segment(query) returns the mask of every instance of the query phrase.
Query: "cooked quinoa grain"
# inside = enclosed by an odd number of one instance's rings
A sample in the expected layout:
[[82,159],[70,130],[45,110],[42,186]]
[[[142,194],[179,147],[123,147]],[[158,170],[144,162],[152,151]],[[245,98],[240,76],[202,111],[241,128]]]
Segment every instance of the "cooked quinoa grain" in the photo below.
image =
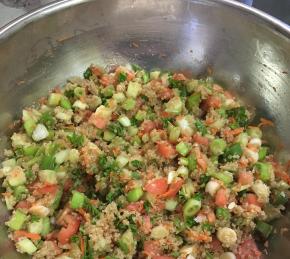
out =
[[146,258],[156,259],[191,258],[260,258],[261,254],[256,245],[252,235],[255,230],[266,240],[274,229],[268,222],[280,215],[288,199],[290,179],[285,168],[270,155],[262,137],[261,127],[268,122],[264,118],[259,126],[250,126],[253,115],[239,99],[217,84],[210,78],[200,80],[188,78],[180,73],[148,72],[136,66],[117,67],[114,71],[107,72],[103,69],[92,65],[84,73],[84,78],[72,77],[62,89],[54,89],[42,103],[36,107],[31,106],[23,110],[21,127],[11,135],[11,147],[6,152],[0,173],[5,190],[2,194],[7,207],[12,213],[6,224],[9,230],[9,237],[14,241],[19,252],[29,254],[34,258],[113,259]]

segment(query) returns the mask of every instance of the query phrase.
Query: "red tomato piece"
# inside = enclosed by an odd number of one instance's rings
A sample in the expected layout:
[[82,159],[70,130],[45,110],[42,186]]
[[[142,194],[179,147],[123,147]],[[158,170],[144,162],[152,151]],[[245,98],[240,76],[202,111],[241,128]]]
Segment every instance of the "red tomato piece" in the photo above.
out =
[[156,128],[156,126],[155,122],[154,122],[150,120],[146,120],[141,124],[140,129],[141,127],[141,131],[144,135],[146,133],[150,133],[152,130]]
[[225,207],[227,205],[228,201],[228,197],[227,190],[223,188],[222,188],[218,190],[215,197],[215,204],[219,207]]
[[158,241],[149,240],[144,242],[144,248],[143,252],[146,256],[150,256],[151,257],[160,255],[162,252],[162,250]]
[[34,190],[33,193],[35,195],[41,195],[50,194],[55,195],[58,190],[58,185],[54,185],[48,184],[42,187],[40,187]]
[[71,237],[78,232],[78,231],[80,224],[80,220],[77,218],[69,214],[68,214],[64,217],[64,221],[67,225],[66,227],[62,227],[60,231],[58,232],[57,237],[58,241],[62,244],[65,244],[69,242]]
[[242,185],[248,185],[253,183],[254,179],[253,174],[249,172],[240,172],[238,176],[238,183]]
[[148,192],[155,195],[161,195],[165,193],[166,193],[168,187],[167,180],[166,178],[158,178],[160,179],[155,179],[151,181],[145,185],[144,189]]
[[93,113],[90,117],[88,121],[91,125],[92,124],[99,129],[103,129],[107,126],[108,120],[102,117],[95,113]]
[[245,201],[245,203],[252,205],[254,205],[260,207],[261,207],[261,205],[258,201],[258,199],[256,195],[252,193],[248,193],[246,196]]
[[158,94],[158,95],[161,100],[168,100],[174,97],[174,94],[172,89],[168,87],[164,87],[166,88],[161,89]]
[[176,155],[176,151],[174,147],[169,142],[165,141],[161,141],[157,143],[157,150],[159,154],[163,157],[167,159],[171,159],[175,157]]
[[194,134],[193,137],[194,142],[195,142],[202,145],[207,146],[209,145],[209,141],[208,138],[204,137],[199,134]]
[[168,191],[167,191],[163,194],[159,196],[162,198],[171,198],[175,197],[177,193],[178,193],[182,186],[184,182],[184,180],[182,179],[179,180],[171,184],[170,185]]
[[143,211],[144,207],[144,201],[140,201],[138,202],[133,202],[127,205],[126,208],[127,210],[131,211],[135,211],[141,213]]

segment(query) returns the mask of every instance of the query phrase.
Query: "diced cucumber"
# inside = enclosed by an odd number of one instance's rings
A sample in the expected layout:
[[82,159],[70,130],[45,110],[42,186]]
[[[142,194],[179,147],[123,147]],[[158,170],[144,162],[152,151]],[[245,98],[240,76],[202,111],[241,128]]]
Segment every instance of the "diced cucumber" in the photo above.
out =
[[15,212],[10,219],[6,224],[9,227],[14,230],[20,230],[25,222],[27,218],[27,215],[26,215],[19,210],[16,210]]
[[107,130],[105,131],[104,132],[103,138],[105,141],[109,141],[113,140],[114,136],[115,138],[115,134],[112,132]]
[[116,161],[119,167],[121,168],[125,166],[129,161],[129,160],[126,156],[122,155],[119,155],[116,159]]
[[51,106],[55,106],[59,105],[62,95],[58,93],[51,93],[48,99],[48,105]]
[[137,115],[136,113],[135,118],[139,121],[143,121],[146,117],[147,114],[146,111],[140,110],[138,110]]
[[38,147],[35,145],[31,145],[29,146],[25,146],[23,147],[23,151],[24,155],[29,156],[34,156],[38,150]]
[[32,134],[34,130],[36,127],[36,123],[33,119],[29,119],[25,121],[23,125],[24,128],[28,136],[32,136]]
[[36,221],[30,222],[28,225],[28,231],[31,233],[35,233],[40,234],[42,232],[43,226],[43,219],[41,218]]
[[137,82],[134,82],[130,81],[128,85],[127,91],[126,93],[127,97],[130,97],[135,99],[139,94],[142,89],[141,84]]
[[176,208],[176,207],[178,204],[177,200],[173,199],[168,199],[167,201],[166,199],[165,206],[166,210],[170,211],[174,211]]
[[20,185],[18,186],[14,189],[13,194],[17,201],[22,200],[24,195],[25,198],[26,194],[28,194],[28,190],[24,185]]
[[9,184],[10,185],[14,187],[17,186],[24,184],[26,181],[26,176],[22,168],[18,166],[16,166],[10,171],[8,177],[7,175],[7,180]]
[[150,72],[150,78],[151,80],[155,80],[158,79],[161,73],[161,71],[154,71]]
[[84,194],[76,191],[74,191],[73,194],[72,199],[71,197],[70,205],[72,209],[77,209],[82,208],[85,202],[85,198],[86,198]]
[[122,108],[126,110],[126,111],[130,111],[130,110],[134,109],[136,102],[134,99],[130,98],[129,98],[125,100],[122,105]]
[[69,150],[67,149],[63,150],[62,150],[56,153],[55,156],[55,162],[60,165],[60,164],[64,163],[67,159],[69,154]]
[[126,116],[120,116],[118,119],[118,120],[122,126],[127,127],[131,126],[131,122],[129,118]]
[[120,103],[123,102],[126,98],[124,94],[125,93],[119,92],[117,93],[115,93],[112,98],[116,101],[118,102],[116,103]]
[[57,184],[57,179],[56,172],[51,170],[43,170],[39,171],[38,175],[41,182],[46,183],[53,184]]
[[68,98],[64,96],[62,96],[60,100],[60,106],[63,107],[63,108],[69,110],[67,109],[71,109],[71,104]]
[[23,253],[26,253],[32,255],[35,251],[36,253],[37,248],[32,241],[27,238],[23,238],[17,242],[16,245],[17,250],[18,250]]
[[182,99],[181,101],[180,97],[175,96],[177,97],[174,97],[168,101],[165,105],[165,111],[171,114],[176,115],[180,114],[182,110],[183,106]]
[[50,233],[51,229],[51,226],[49,217],[46,217],[42,219],[43,221],[43,225],[41,233],[42,236],[45,236]]
[[55,197],[53,202],[52,203],[50,207],[50,210],[53,212],[59,207],[60,203],[63,193],[63,189],[60,188],[57,193]]
[[127,229],[122,235],[118,242],[120,249],[126,254],[130,253],[134,249],[135,243],[132,231],[129,229]]

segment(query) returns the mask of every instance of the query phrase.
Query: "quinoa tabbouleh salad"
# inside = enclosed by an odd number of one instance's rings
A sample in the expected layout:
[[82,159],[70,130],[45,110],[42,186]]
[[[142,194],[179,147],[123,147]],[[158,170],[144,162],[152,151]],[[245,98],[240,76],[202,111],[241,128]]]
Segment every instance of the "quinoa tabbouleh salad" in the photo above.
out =
[[84,73],[84,78],[70,78],[62,89],[56,88],[36,106],[23,109],[21,124],[14,132],[11,138],[11,148],[5,151],[5,156],[0,173],[5,190],[3,198],[12,215],[6,223],[9,229],[9,237],[14,241],[18,252],[30,254],[33,258],[86,259],[100,258],[105,259],[140,258],[163,259],[196,259],[200,258],[243,259],[259,258],[263,255],[259,250],[252,235],[255,231],[266,240],[274,229],[269,222],[280,215],[287,200],[290,179],[284,167],[277,162],[262,139],[261,127],[271,123],[265,119],[257,126],[248,125],[253,116],[239,99],[208,78],[200,80],[188,78],[183,73],[147,72],[137,66],[120,66],[109,72],[92,65]]

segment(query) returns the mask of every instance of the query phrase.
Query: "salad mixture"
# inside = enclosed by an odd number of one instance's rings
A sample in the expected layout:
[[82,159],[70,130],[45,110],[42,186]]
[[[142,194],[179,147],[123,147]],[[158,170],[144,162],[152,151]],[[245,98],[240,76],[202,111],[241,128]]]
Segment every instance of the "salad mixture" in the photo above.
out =
[[56,87],[47,98],[41,99],[40,104],[23,109],[21,122],[11,137],[11,148],[6,150],[0,173],[5,191],[2,195],[7,207],[12,213],[6,224],[9,229],[9,237],[14,241],[18,252],[30,254],[33,258],[86,259],[100,258],[105,259],[140,258],[163,259],[192,259],[202,258],[241,259],[260,258],[261,254],[252,236],[255,231],[266,240],[274,229],[269,222],[280,216],[288,197],[290,179],[285,170],[268,151],[267,143],[262,138],[261,127],[272,123],[264,119],[257,127],[248,125],[253,116],[240,100],[208,78],[200,80],[188,78],[183,73],[170,73],[158,71],[148,72],[137,66],[120,66],[109,72],[92,65],[84,73],[84,78],[70,78],[63,88]]

